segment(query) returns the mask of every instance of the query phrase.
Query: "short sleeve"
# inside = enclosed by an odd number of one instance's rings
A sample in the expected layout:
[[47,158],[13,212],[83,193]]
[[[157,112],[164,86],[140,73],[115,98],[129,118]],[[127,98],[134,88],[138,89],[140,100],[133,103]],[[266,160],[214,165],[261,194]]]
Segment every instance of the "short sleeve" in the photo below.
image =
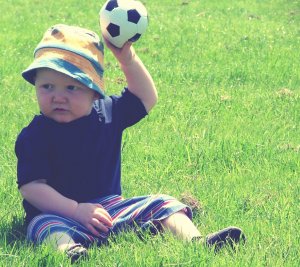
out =
[[25,128],[18,137],[15,144],[15,151],[17,158],[17,181],[19,189],[23,185],[35,180],[42,179],[48,179],[51,175],[49,166],[49,162],[47,159],[47,152],[46,146],[44,140],[40,137],[33,136],[28,133]]
[[112,112],[113,114],[113,120],[117,120],[121,128],[124,129],[133,125],[140,121],[143,118],[148,114],[141,100],[129,91],[128,88],[125,88],[122,93],[121,96],[112,96],[113,104],[113,108]]

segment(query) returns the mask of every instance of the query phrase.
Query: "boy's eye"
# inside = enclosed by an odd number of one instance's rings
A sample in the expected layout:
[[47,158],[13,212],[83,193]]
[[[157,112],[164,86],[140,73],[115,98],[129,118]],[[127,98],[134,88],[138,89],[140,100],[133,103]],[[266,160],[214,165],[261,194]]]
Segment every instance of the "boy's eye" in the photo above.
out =
[[80,89],[80,87],[74,85],[71,85],[67,86],[67,89],[70,91],[75,91]]
[[46,90],[50,90],[53,89],[54,86],[51,84],[43,84],[41,87]]

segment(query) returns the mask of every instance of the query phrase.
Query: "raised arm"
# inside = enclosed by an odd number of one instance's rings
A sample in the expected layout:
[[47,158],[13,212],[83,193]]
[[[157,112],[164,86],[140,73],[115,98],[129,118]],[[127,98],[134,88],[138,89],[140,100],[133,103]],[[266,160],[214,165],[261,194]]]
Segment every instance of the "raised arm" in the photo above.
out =
[[115,47],[105,40],[106,45],[112,52],[118,61],[127,81],[128,90],[140,99],[144,105],[147,112],[149,112],[156,103],[157,101],[157,91],[152,78],[150,74],[146,68],[141,60],[135,52],[132,43],[128,42],[120,49]]

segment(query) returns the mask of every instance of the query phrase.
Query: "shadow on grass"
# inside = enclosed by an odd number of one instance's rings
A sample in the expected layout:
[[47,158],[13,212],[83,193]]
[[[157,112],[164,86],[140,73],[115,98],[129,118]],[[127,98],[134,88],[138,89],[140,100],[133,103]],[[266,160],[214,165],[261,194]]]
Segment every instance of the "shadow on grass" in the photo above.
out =
[[4,221],[3,219],[0,227],[2,229],[0,234],[0,238],[5,240],[7,245],[12,245],[24,243],[26,242],[26,225],[24,224],[24,220],[21,218],[13,217],[11,222],[9,223],[5,223],[5,219]]

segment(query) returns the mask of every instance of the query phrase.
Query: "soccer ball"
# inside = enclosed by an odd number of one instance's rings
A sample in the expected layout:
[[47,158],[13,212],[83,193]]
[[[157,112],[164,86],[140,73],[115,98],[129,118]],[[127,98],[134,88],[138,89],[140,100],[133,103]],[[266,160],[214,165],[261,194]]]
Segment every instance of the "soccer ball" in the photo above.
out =
[[121,48],[127,41],[134,42],[138,40],[145,31],[148,25],[148,19],[147,10],[141,2],[133,0],[108,0],[101,9],[99,14],[101,31],[103,36],[111,42],[115,47]]

